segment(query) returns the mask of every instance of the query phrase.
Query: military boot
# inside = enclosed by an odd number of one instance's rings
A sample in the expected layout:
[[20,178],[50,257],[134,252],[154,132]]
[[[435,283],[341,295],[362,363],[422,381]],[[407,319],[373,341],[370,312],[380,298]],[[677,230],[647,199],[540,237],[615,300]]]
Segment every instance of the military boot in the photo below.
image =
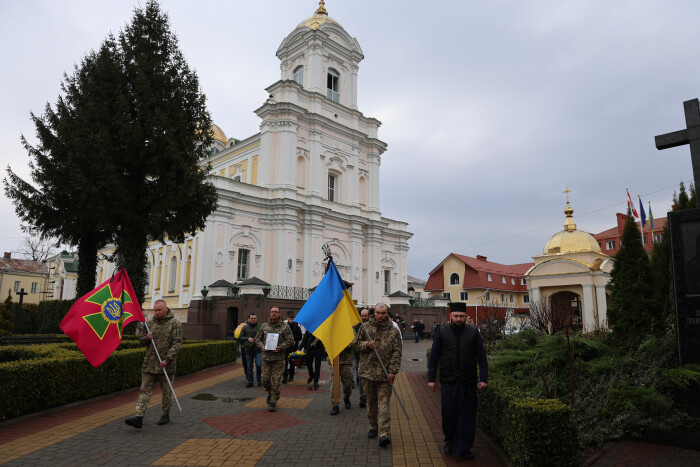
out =
[[143,416],[134,416],[136,417],[131,417],[126,419],[125,422],[127,425],[132,426],[136,428],[142,428],[142,424]]
[[166,413],[165,412],[157,423],[159,425],[164,425],[168,423],[169,423],[169,414]]
[[347,398],[344,398],[345,409],[351,409],[351,404],[350,399],[346,397]]

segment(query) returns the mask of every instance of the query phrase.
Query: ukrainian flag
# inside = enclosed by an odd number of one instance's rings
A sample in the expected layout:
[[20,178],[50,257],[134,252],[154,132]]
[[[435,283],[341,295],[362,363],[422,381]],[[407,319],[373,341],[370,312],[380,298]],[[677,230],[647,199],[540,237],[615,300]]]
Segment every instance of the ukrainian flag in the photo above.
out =
[[329,267],[323,279],[306,302],[298,314],[295,321],[303,326],[316,337],[322,341],[331,362],[354,340],[353,326],[361,321],[360,317],[348,291],[332,259],[330,259]]

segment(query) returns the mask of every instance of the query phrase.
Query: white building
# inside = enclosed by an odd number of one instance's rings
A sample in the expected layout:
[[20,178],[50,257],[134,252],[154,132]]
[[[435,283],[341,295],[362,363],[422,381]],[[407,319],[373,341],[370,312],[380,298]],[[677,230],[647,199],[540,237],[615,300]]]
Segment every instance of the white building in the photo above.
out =
[[[379,196],[380,162],[387,145],[378,138],[379,120],[362,115],[357,106],[358,64],[364,57],[358,41],[329,16],[322,2],[314,15],[301,23],[283,40],[277,51],[281,66],[281,79],[266,88],[270,97],[255,112],[261,118],[260,132],[242,140],[228,138],[218,126],[214,125],[215,141],[211,149],[212,182],[218,190],[219,207],[209,218],[205,229],[180,244],[154,243],[148,250],[150,282],[144,308],[152,307],[152,299],[165,298],[172,309],[186,309],[190,301],[201,297],[200,290],[220,279],[234,282],[254,276],[274,285],[308,288],[318,285],[324,273],[322,246],[329,245],[343,279],[353,283],[352,296],[359,303],[374,304],[395,291],[407,291],[407,257],[409,233],[405,222],[381,217]],[[98,267],[98,280],[104,280],[114,267],[103,259]]]

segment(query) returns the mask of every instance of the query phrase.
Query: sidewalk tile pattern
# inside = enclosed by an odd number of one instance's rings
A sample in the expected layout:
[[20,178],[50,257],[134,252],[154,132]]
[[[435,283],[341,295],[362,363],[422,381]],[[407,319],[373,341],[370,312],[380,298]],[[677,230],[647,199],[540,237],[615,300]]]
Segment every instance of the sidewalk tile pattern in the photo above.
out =
[[255,466],[273,443],[269,441],[260,441],[229,439],[190,439],[156,461],[151,465],[186,466]]
[[[287,398],[280,398],[276,404],[276,408],[281,409],[304,409],[308,406],[312,399],[310,398],[299,399]],[[245,407],[250,408],[267,408],[268,406],[265,396],[260,398],[257,398],[245,404]]]
[[282,412],[268,413],[266,409],[238,414],[226,415],[214,417],[202,418],[203,422],[225,433],[234,438],[256,433],[261,433],[267,431],[290,427],[307,423],[306,421],[297,418],[286,414]]

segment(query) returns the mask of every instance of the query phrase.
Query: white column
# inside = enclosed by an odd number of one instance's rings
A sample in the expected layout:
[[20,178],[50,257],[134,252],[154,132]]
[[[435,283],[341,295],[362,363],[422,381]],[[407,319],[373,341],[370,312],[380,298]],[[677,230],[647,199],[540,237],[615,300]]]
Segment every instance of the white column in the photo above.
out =
[[595,330],[594,305],[593,284],[583,284],[582,311],[583,325],[583,332],[589,332]]
[[597,301],[598,317],[599,322],[598,325],[602,327],[606,325],[607,321],[607,298],[606,294],[605,285],[596,285],[595,289]]

